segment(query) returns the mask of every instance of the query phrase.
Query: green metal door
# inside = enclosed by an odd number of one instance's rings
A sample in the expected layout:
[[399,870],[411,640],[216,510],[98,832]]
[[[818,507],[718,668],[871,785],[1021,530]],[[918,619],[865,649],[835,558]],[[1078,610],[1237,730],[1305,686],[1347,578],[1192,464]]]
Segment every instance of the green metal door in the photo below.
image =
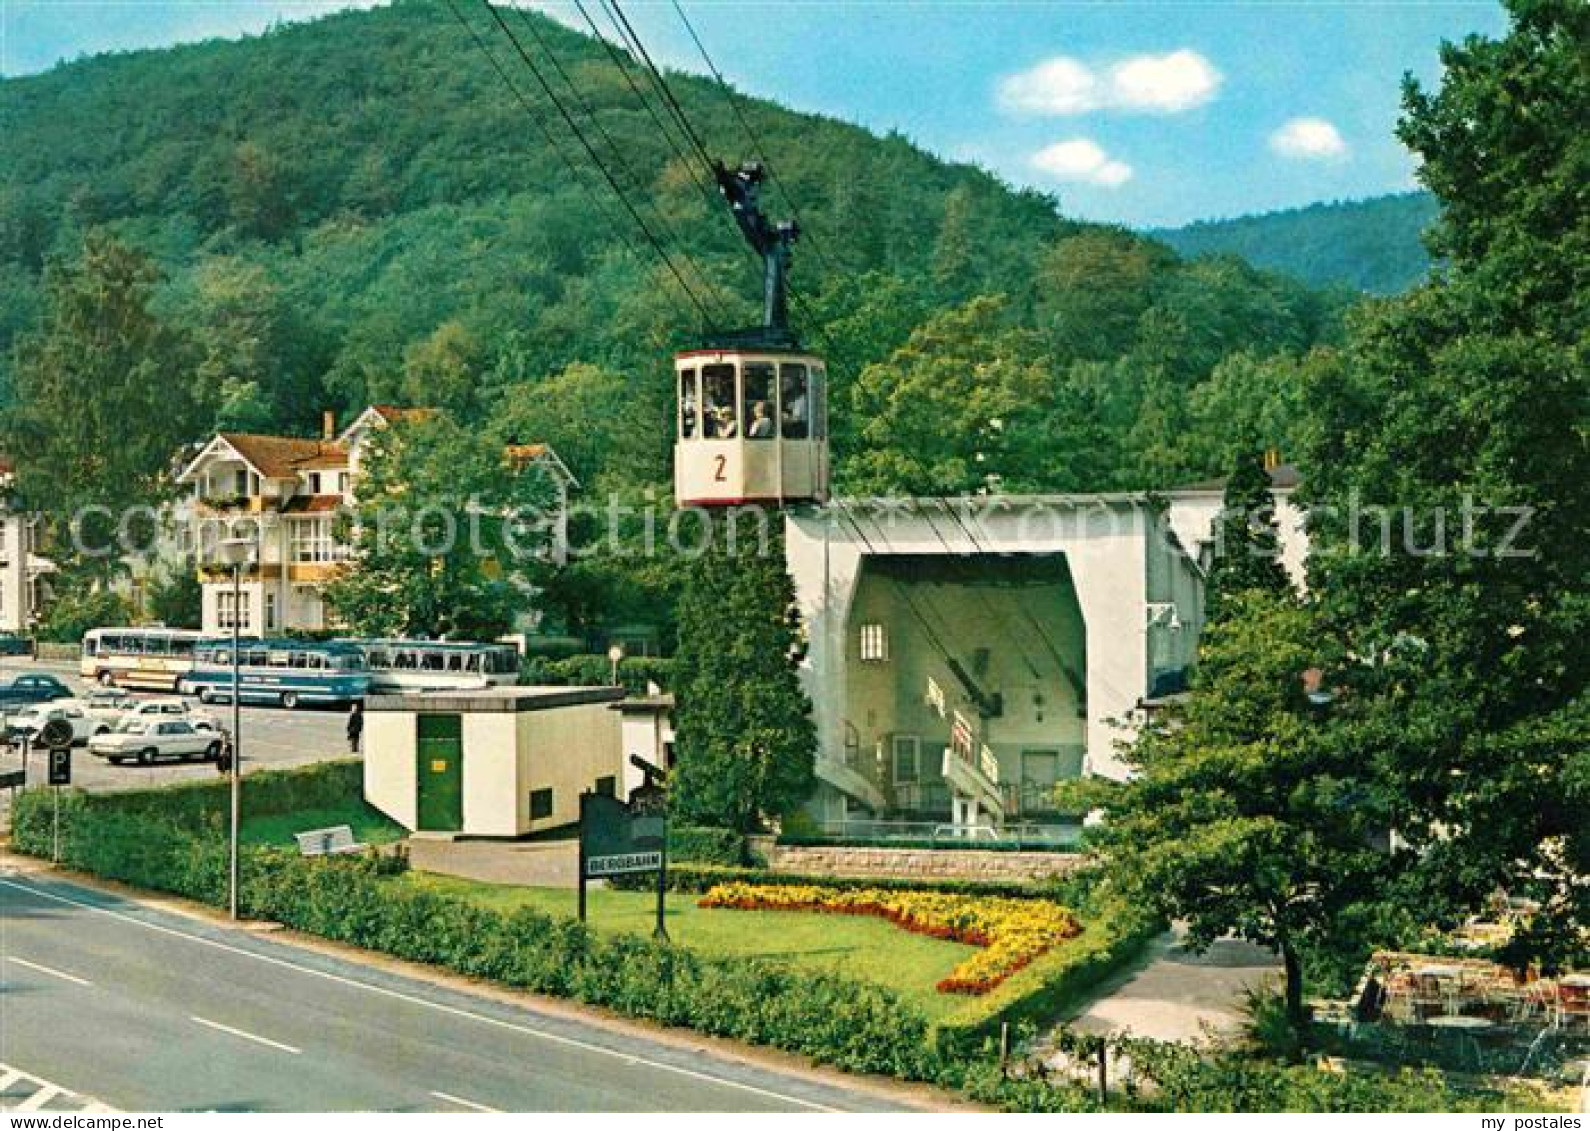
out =
[[457,832],[463,829],[461,716],[420,714],[418,718],[417,747],[417,829],[425,831]]

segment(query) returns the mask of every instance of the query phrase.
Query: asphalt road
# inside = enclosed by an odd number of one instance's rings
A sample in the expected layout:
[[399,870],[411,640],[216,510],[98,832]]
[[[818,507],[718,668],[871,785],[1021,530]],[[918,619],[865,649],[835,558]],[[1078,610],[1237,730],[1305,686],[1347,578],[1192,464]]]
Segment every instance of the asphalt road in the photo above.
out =
[[249,932],[204,924],[63,881],[0,871],[0,1100],[26,1095],[30,1110],[93,1109],[97,1105],[129,1111],[762,1111],[890,1110],[876,1095],[720,1058],[709,1051],[656,1041],[426,983],[292,946]]
[[[302,707],[291,712],[280,708],[244,706],[241,731],[245,773],[255,769],[298,765],[350,755],[346,737],[347,714],[333,709]],[[74,752],[73,785],[91,791],[139,788],[194,779],[212,780],[218,776],[214,765],[201,763],[113,766],[79,748]],[[74,692],[86,690],[89,685],[77,676],[75,665],[37,662],[7,658],[0,661],[0,682],[24,670],[45,671],[62,679]],[[30,783],[44,781],[46,753],[36,751],[28,768]],[[225,726],[231,726],[231,708],[226,704],[205,708]],[[0,792],[0,813],[9,804]],[[0,767],[16,769],[15,760]]]

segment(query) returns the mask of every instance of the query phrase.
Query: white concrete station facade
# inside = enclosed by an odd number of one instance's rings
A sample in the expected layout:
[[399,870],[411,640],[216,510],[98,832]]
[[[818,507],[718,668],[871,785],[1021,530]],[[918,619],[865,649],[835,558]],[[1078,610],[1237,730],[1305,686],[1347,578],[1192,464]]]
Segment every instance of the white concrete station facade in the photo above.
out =
[[[854,832],[878,820],[947,824],[954,831],[1058,820],[1051,789],[1059,781],[1091,774],[1120,779],[1127,771],[1116,750],[1147,707],[1184,689],[1203,621],[1203,543],[1216,514],[1200,493],[1177,493],[852,500],[785,512],[788,562],[809,641],[801,672],[818,724],[818,790],[808,809],[825,827]],[[1283,529],[1284,548],[1301,532]]]

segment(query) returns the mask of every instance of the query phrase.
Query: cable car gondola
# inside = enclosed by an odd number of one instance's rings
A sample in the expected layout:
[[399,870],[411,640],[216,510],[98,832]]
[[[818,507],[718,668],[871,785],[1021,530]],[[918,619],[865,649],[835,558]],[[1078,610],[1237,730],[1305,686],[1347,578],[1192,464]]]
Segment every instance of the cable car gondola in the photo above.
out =
[[675,355],[676,414],[675,495],[680,506],[780,505],[827,501],[829,484],[825,367],[821,358],[803,348],[788,326],[786,278],[792,246],[800,231],[795,223],[772,224],[761,211],[757,200],[764,170],[750,163],[733,172],[718,166],[717,179],[743,233],[764,261],[764,326],[722,336]]

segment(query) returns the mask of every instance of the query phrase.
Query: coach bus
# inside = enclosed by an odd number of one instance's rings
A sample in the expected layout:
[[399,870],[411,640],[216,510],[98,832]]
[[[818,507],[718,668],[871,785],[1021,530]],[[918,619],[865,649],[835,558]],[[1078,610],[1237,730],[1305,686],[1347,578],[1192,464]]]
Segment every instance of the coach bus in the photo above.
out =
[[362,650],[371,680],[372,690],[379,692],[401,692],[470,689],[517,682],[520,668],[519,652],[515,645],[468,642],[403,639],[360,639],[348,641]]
[[[347,706],[364,698],[370,689],[370,678],[361,649],[348,642],[313,642],[285,639],[243,639],[239,645],[238,689],[241,702],[295,708],[301,705]],[[230,702],[233,688],[232,641],[225,639],[202,640],[195,649],[193,669],[181,680],[180,691],[197,696],[202,703]]]
[[202,636],[195,631],[157,627],[107,627],[90,630],[83,638],[79,671],[82,677],[105,686],[119,686],[172,692],[192,668],[195,648]]

